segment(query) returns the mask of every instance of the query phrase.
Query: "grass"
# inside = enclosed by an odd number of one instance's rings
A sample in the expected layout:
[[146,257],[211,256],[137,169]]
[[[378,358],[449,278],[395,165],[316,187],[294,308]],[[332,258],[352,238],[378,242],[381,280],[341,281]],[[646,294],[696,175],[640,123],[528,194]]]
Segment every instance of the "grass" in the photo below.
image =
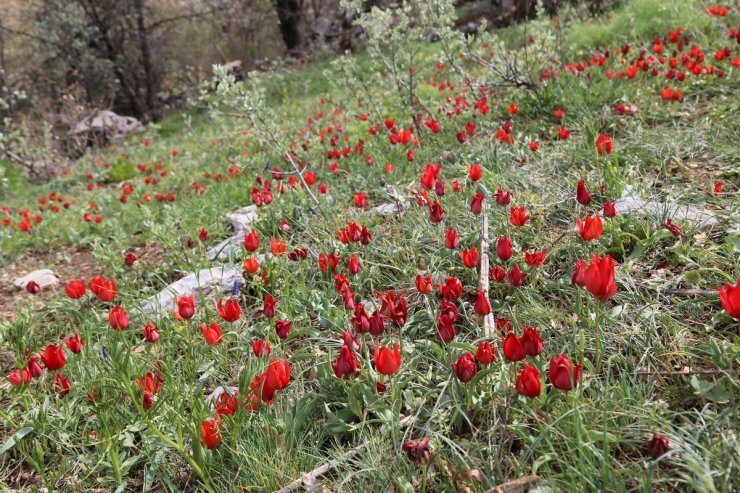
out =
[[[69,352],[62,372],[72,383],[66,396],[55,394],[51,371],[21,387],[0,385],[0,479],[7,488],[61,490],[274,491],[333,459],[338,467],[318,481],[331,491],[421,491],[481,491],[530,474],[543,478],[538,491],[734,491],[738,489],[738,323],[722,310],[715,288],[736,280],[740,270],[737,71],[725,60],[726,77],[690,76],[681,84],[641,72],[635,79],[607,79],[603,70],[591,69],[589,78],[565,74],[546,83],[538,92],[509,90],[489,97],[490,114],[472,117],[475,98],[451,70],[435,68],[437,45],[429,43],[417,71],[424,102],[443,124],[441,134],[422,133],[414,162],[406,161],[406,146],[391,146],[374,109],[404,125],[391,80],[378,77],[376,102],[325,74],[325,62],[300,70],[281,70],[267,78],[268,113],[298,156],[328,189],[316,214],[307,195],[297,190],[280,194],[273,179],[273,202],[258,209],[259,253],[269,252],[270,235],[307,250],[308,258],[297,263],[280,256],[265,265],[269,282],[249,273],[238,297],[243,314],[233,325],[218,318],[214,300],[198,300],[194,319],[181,322],[168,314],[157,323],[160,341],[144,343],[141,320],[118,332],[107,324],[111,304],[94,299],[69,300],[59,288],[38,294],[1,292],[0,364],[4,374],[26,364],[25,350],[32,355],[78,331],[85,344],[80,355]],[[276,165],[289,172],[281,151],[243,120],[195,109],[171,116],[120,144],[82,158],[69,173],[44,184],[11,187],[3,203],[12,210],[13,225],[0,236],[0,263],[9,276],[25,273],[31,259],[63,269],[61,283],[103,272],[118,283],[117,301],[132,315],[139,302],[186,273],[212,266],[204,251],[232,233],[224,215],[251,202],[257,176],[269,180]],[[526,362],[542,370],[542,394],[532,400],[515,394],[513,384],[523,364],[505,362],[498,333],[489,341],[498,345],[496,361],[463,384],[449,366],[483,339],[482,320],[473,310],[479,271],[463,266],[458,252],[444,248],[444,230],[454,226],[460,235],[460,249],[481,245],[480,217],[469,213],[470,197],[482,192],[494,246],[499,236],[511,236],[515,257],[503,264],[491,248],[491,263],[509,269],[517,262],[527,275],[521,288],[491,281],[490,302],[496,317],[539,329],[546,350]],[[575,63],[586,49],[631,42],[635,52],[681,24],[700,43],[708,58],[727,43],[721,24],[693,0],[665,4],[636,0],[613,12],[611,20],[566,21],[566,57]],[[360,377],[338,380],[331,367],[351,322],[330,275],[317,269],[317,256],[332,251],[341,252],[340,270],[359,297],[381,307],[376,291],[404,291],[409,316],[401,331],[389,325],[382,337],[359,336]],[[290,359],[292,379],[271,405],[223,417],[222,442],[211,451],[199,444],[201,422],[214,416],[206,397],[218,386],[235,386],[246,396],[253,377],[265,371],[270,359],[254,357],[251,341],[267,339],[275,355]],[[706,230],[680,220],[680,239],[663,230],[664,215],[620,214],[604,221],[604,235],[588,244],[572,233],[576,219],[599,209],[604,200],[630,195],[715,209],[722,222]],[[431,223],[426,207],[412,207],[401,216],[383,217],[353,206],[353,194],[364,191],[371,207],[390,201],[382,186],[391,184],[404,196],[419,188],[419,176],[430,161],[439,164],[446,187],[444,224]],[[413,280],[421,272],[441,282],[457,276],[467,292],[456,302],[460,315],[455,339],[446,345],[437,338],[438,294],[418,294]],[[599,307],[587,290],[570,285],[574,262],[609,252],[617,261],[617,294]],[[584,365],[582,380],[571,393],[553,388],[547,375],[550,357],[563,353]],[[373,345],[389,346],[399,342],[403,362],[397,375],[381,376],[372,363]],[[513,191],[512,205],[524,205],[533,218],[521,229],[508,223],[508,209],[494,204],[497,188]],[[277,317],[294,323],[288,338],[278,339],[272,320],[259,314],[267,292],[279,300]],[[165,377],[152,408],[145,411],[136,378],[155,371]],[[340,148],[364,141],[364,152],[339,160],[341,172],[331,173],[326,152],[335,133]],[[340,243],[336,231],[351,221],[366,225],[373,234],[369,245]],[[433,456],[430,465],[414,464],[402,450],[403,442],[429,437]],[[224,331],[221,345],[206,346],[198,325],[217,321]],[[657,459],[645,453],[653,432],[667,437],[671,449]],[[94,265],[68,265],[55,254],[90,250]],[[543,268],[526,267],[522,251],[550,250]],[[515,145],[497,144],[495,134],[505,120],[513,121]],[[443,118],[452,106],[446,95],[466,97],[470,103],[458,118]],[[30,233],[18,231],[19,210],[43,216]],[[60,193],[69,208],[39,210],[38,198]],[[598,157],[593,144],[602,132],[613,136],[614,152]],[[581,177],[595,198],[587,208],[572,200]],[[119,182],[110,174],[123,155],[135,175]],[[680,103],[660,100],[661,87],[680,87],[684,95]],[[478,132],[461,146],[455,136],[471,120]],[[600,372],[595,367],[597,309],[603,357]],[[449,79],[457,88],[440,96],[430,82]],[[633,116],[616,115],[612,108],[621,102],[639,107]],[[379,67],[363,53],[355,61],[368,75]],[[351,277],[344,262],[354,252],[363,268]],[[471,182],[466,164],[481,164],[483,179]],[[123,253],[137,251],[138,263],[126,268]],[[569,140],[554,139],[560,125],[572,130]],[[125,203],[119,201],[127,182],[135,187]],[[174,193],[174,201],[157,201],[156,193]],[[103,217],[100,223],[84,221],[84,212]],[[557,107],[566,110],[562,123],[552,116]],[[374,122],[382,127],[375,138],[367,133]],[[526,146],[534,138],[541,144],[536,154]],[[722,182],[725,194],[712,193],[714,182]],[[520,106],[517,116],[506,112],[510,102]],[[201,227],[210,233],[207,242],[197,240]],[[735,25],[738,17],[733,13],[722,22]],[[194,192],[195,182],[206,188],[203,195]],[[686,296],[687,288],[709,293]]]

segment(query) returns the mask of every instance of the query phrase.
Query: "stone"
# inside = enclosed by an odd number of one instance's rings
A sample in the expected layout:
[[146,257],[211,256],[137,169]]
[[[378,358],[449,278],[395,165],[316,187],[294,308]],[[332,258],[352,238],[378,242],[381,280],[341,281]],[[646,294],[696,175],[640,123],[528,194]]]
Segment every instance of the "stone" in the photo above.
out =
[[84,143],[91,141],[95,143],[103,142],[104,143],[116,141],[123,139],[129,133],[139,129],[143,126],[140,121],[133,117],[127,116],[121,116],[109,110],[96,110],[96,111],[76,124],[69,134]]
[[224,261],[242,257],[244,253],[241,248],[244,235],[248,226],[257,221],[257,207],[254,205],[250,205],[227,214],[227,221],[232,225],[235,235],[210,248],[206,253],[207,257],[210,261],[214,261],[219,260]]
[[141,302],[139,309],[142,315],[160,315],[164,313],[172,313],[175,309],[177,297],[184,296],[196,295],[196,305],[200,303],[201,298],[214,298],[232,294],[234,287],[241,288],[246,284],[240,269],[228,264],[202,270],[196,273],[191,273],[168,286],[159,293]]
[[720,219],[717,215],[710,211],[701,209],[688,205],[677,204],[672,202],[661,202],[645,200],[634,197],[626,197],[616,201],[614,205],[618,214],[634,212],[647,216],[651,216],[661,221],[670,218],[672,222],[677,223],[683,221],[688,222],[697,227],[707,227],[719,223]]
[[19,289],[24,289],[30,281],[34,281],[42,289],[59,284],[59,279],[53,271],[49,269],[40,269],[31,272],[24,276],[16,279],[12,282],[14,286]]

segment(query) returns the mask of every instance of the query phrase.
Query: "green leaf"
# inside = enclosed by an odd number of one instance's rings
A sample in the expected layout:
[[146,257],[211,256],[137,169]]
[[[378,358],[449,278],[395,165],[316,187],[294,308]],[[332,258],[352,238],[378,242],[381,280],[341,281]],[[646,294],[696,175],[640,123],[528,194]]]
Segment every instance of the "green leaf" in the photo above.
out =
[[20,429],[4,443],[0,449],[0,455],[6,452],[15,446],[20,440],[33,431],[33,427],[24,427]]

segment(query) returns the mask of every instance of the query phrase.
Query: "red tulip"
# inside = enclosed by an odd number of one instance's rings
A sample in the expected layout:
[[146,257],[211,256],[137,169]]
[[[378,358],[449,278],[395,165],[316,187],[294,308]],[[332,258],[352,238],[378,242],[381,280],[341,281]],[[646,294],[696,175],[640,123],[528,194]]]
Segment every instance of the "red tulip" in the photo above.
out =
[[591,258],[591,262],[583,274],[583,278],[586,288],[595,296],[603,301],[613,297],[617,290],[614,278],[614,271],[616,264],[608,253],[602,259],[592,253]]
[[456,332],[454,328],[453,323],[448,317],[444,316],[442,317],[438,317],[438,327],[437,327],[439,338],[444,342],[449,342],[453,340],[456,336]]
[[557,135],[558,140],[567,140],[569,137],[571,132],[565,128],[564,127],[560,127],[558,131],[558,137]]
[[377,371],[383,375],[391,375],[397,372],[401,364],[401,355],[397,343],[394,343],[393,350],[386,347],[374,348],[374,360]]
[[194,295],[189,296],[176,297],[176,302],[178,306],[178,315],[183,319],[189,319],[193,317],[195,312]]
[[462,295],[462,285],[459,279],[453,277],[449,277],[445,279],[445,284],[439,284],[437,285],[440,290],[442,297],[448,300],[454,300],[458,298]]
[[525,362],[524,366],[517,379],[515,388],[518,394],[531,398],[539,396],[541,391],[540,371],[536,368],[531,366]]
[[469,165],[468,168],[470,180],[471,179],[474,183],[482,178],[482,169],[480,165]]
[[262,339],[252,341],[252,346],[253,352],[256,357],[264,357],[270,355],[271,349],[268,342]]
[[491,313],[491,307],[485,292],[478,289],[476,301],[474,307],[475,312],[482,316],[486,316]]
[[256,251],[259,247],[259,238],[256,232],[254,231],[244,235],[244,240],[243,244],[246,250],[250,252]]
[[680,237],[683,233],[682,229],[678,226],[677,225],[672,223],[670,218],[667,218],[664,224],[663,225],[664,228],[668,230],[676,237]]
[[207,326],[205,323],[201,322],[200,327],[205,340],[208,345],[215,345],[221,343],[222,335],[222,331],[220,327],[216,322],[212,322],[210,326]]
[[445,211],[436,199],[430,206],[430,221],[434,223],[439,223],[444,219],[444,215]]
[[368,330],[371,335],[378,337],[383,333],[385,329],[383,316],[381,315],[380,311],[376,310],[369,318],[369,328]]
[[208,240],[209,237],[208,232],[206,229],[202,228],[200,228],[199,233],[199,240],[204,243]]
[[508,261],[513,255],[512,243],[509,237],[499,237],[497,241],[497,254],[501,261],[504,262]]
[[359,208],[363,208],[367,206],[368,204],[366,194],[363,192],[359,192],[354,195],[354,205]]
[[584,276],[587,269],[587,265],[585,261],[580,259],[576,259],[576,264],[571,280],[572,284],[578,286],[585,287],[585,281]]
[[664,436],[653,433],[653,437],[647,445],[646,448],[647,453],[655,460],[664,455],[668,452],[670,448],[668,438]]
[[582,222],[580,218],[577,218],[577,225],[581,238],[585,241],[590,241],[598,238],[602,235],[603,227],[600,217],[597,214],[593,216],[587,216],[585,222]]
[[476,356],[477,360],[482,364],[491,364],[495,359],[494,350],[490,342],[487,341],[483,342],[479,342],[477,347]]
[[454,229],[448,229],[445,234],[445,247],[452,250],[457,248],[459,244],[459,239],[457,231]]
[[529,253],[528,251],[524,251],[525,261],[531,268],[538,268],[543,266],[546,255],[550,251],[546,250],[542,250],[544,251]]
[[562,109],[557,109],[554,111],[554,115],[556,119],[560,120],[563,118],[564,114],[564,110]]
[[7,375],[7,377],[14,386],[17,387],[23,384],[30,382],[32,378],[31,372],[28,369],[24,368],[19,370],[16,370]]
[[524,280],[524,277],[519,266],[519,264],[515,264],[511,271],[508,273],[507,278],[510,285],[514,287],[518,287],[522,285]]
[[[429,464],[431,457],[431,453],[429,447],[429,437],[424,437],[422,440],[418,441],[409,440],[404,442],[401,449],[406,453],[409,459],[413,462],[419,464]],[[382,385],[379,381],[377,385]]]
[[455,323],[459,317],[459,313],[456,305],[452,302],[444,299],[440,301],[440,308],[441,316],[449,319],[451,323]]
[[67,395],[70,391],[71,385],[67,377],[66,377],[60,373],[57,373],[52,381],[52,385],[59,396],[63,396]]
[[277,302],[270,293],[264,296],[263,307],[262,311],[264,316],[268,318],[271,318],[275,316],[275,305]]
[[361,271],[362,268],[360,263],[358,259],[357,258],[356,254],[353,253],[347,262],[347,267],[349,272],[354,275]]
[[93,277],[90,283],[90,289],[101,301],[108,302],[112,301],[115,297],[117,290],[116,282],[111,278],[107,280],[102,276],[100,277]]
[[26,369],[30,372],[32,378],[37,378],[43,375],[44,371],[42,367],[39,364],[36,356],[31,356],[28,360],[26,365]]
[[734,286],[727,282],[724,288],[718,288],[720,299],[722,306],[730,316],[736,319],[740,319],[740,277],[738,277],[738,282]]
[[603,208],[602,212],[604,217],[609,218],[615,217],[617,213],[616,210],[614,203],[609,200],[606,200],[603,206]]
[[160,334],[158,331],[156,326],[150,321],[143,329],[145,340],[150,343],[154,343],[160,339]]
[[523,334],[521,338],[522,346],[527,356],[538,356],[544,349],[543,342],[538,331],[534,327],[528,328],[523,326]]
[[505,206],[509,204],[511,199],[512,195],[510,191],[504,192],[500,186],[496,193],[496,201],[497,205],[501,206]]
[[352,376],[356,377],[360,374],[359,365],[354,352],[350,348],[345,345],[340,348],[340,354],[336,360],[332,362],[332,368],[335,374],[339,378],[346,379]]
[[473,379],[477,372],[477,368],[475,359],[471,353],[467,352],[456,360],[457,361],[451,365],[455,367],[455,373],[457,377],[461,382],[466,383]]
[[58,346],[54,345],[48,345],[40,356],[42,362],[49,371],[55,371],[64,367],[66,363],[66,357],[64,353],[62,344]]
[[243,264],[245,271],[251,274],[254,274],[259,268],[259,263],[257,259],[253,257],[246,258]]
[[404,325],[407,317],[407,304],[402,292],[394,293],[393,291],[389,291],[382,293],[376,291],[376,295],[380,296],[381,304],[380,314],[391,321],[395,327],[400,328]]
[[32,294],[37,294],[41,291],[41,287],[35,281],[31,280],[29,280],[25,287],[26,291]]
[[124,264],[129,267],[133,266],[136,261],[137,261],[137,257],[134,253],[130,252],[128,252],[124,257]]
[[500,266],[496,265],[491,269],[491,273],[490,275],[491,279],[495,281],[496,282],[501,282],[505,279],[506,275],[506,271]]
[[125,310],[121,306],[117,304],[111,311],[109,314],[109,322],[111,327],[115,330],[123,330],[127,328],[129,324],[128,316]]
[[287,359],[281,361],[274,357],[273,359],[264,375],[265,379],[263,390],[263,397],[267,396],[269,401],[273,398],[276,391],[287,388],[291,377],[291,367]]
[[225,306],[223,303],[223,299],[219,299],[217,305],[217,311],[222,319],[228,322],[233,322],[239,319],[241,313],[241,309],[236,299],[232,298],[227,300]]
[[611,154],[612,150],[612,140],[609,136],[604,134],[600,134],[597,139],[595,145],[596,145],[596,149],[599,155],[607,155]]
[[578,202],[583,205],[588,205],[592,201],[592,197],[586,188],[584,179],[579,179],[577,186],[577,193],[576,197]]
[[322,272],[335,271],[338,265],[339,261],[339,257],[334,252],[330,252],[328,256],[323,253],[319,254],[318,260],[319,266]]
[[421,275],[417,275],[415,281],[416,288],[419,293],[427,295],[431,294],[433,290],[433,282],[431,276],[422,277]]
[[68,297],[72,299],[79,299],[85,294],[86,290],[86,283],[83,281],[72,280],[65,286],[65,290]]
[[201,435],[200,444],[205,446],[209,449],[215,448],[222,440],[219,430],[218,420],[212,420],[208,419],[203,421],[200,426]]
[[476,247],[470,247],[472,248],[460,251],[460,256],[465,266],[469,268],[474,268],[478,266],[479,260],[479,255]]
[[275,326],[277,335],[281,339],[285,339],[287,338],[292,327],[292,322],[285,320],[277,320]]
[[470,208],[471,212],[476,215],[480,214],[482,210],[484,197],[482,193],[477,193],[471,198]]
[[566,391],[572,390],[578,383],[583,365],[573,365],[567,355],[561,354],[551,358],[549,366],[549,371],[548,375],[550,380],[554,387]]
[[504,338],[502,338],[502,346],[504,354],[506,360],[511,362],[515,361],[519,361],[525,358],[526,354],[521,339],[517,337],[512,333],[510,333]]
[[524,225],[530,217],[530,216],[526,214],[524,205],[518,208],[510,207],[510,221],[512,225],[520,227]]
[[277,239],[273,236],[271,236],[271,251],[272,255],[277,257],[281,256],[285,253],[286,247],[285,243],[282,241]]
[[70,350],[71,351],[76,354],[80,353],[84,344],[84,343],[80,338],[78,332],[76,331],[73,337],[69,338],[65,337],[64,340],[65,343]]

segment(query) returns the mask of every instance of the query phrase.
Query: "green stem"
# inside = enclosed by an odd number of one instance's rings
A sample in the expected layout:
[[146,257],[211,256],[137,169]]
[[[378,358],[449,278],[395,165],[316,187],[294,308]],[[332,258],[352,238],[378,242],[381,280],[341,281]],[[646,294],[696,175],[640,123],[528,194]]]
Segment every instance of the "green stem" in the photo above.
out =
[[121,485],[123,481],[121,469],[120,464],[120,460],[117,446],[114,443],[114,438],[110,437],[109,447],[111,462],[115,479],[116,485]]
[[597,375],[600,373],[601,361],[601,346],[602,344],[600,330],[600,324],[601,300],[598,300],[596,304],[595,321],[595,372]]

